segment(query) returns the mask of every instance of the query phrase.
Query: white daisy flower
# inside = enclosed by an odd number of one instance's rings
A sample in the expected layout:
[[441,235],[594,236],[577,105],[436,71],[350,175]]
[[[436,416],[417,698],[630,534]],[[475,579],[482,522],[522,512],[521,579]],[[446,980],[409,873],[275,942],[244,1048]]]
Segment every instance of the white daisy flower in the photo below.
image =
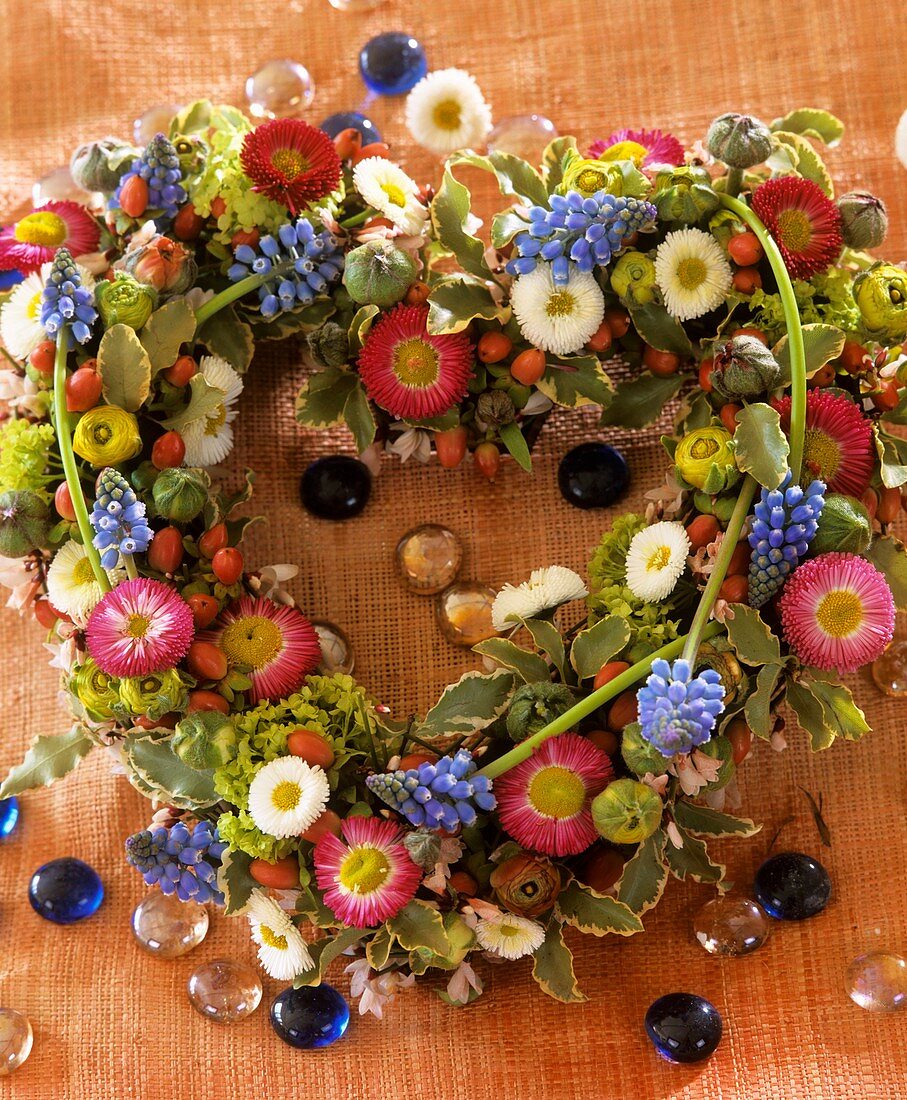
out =
[[356,189],[367,204],[377,210],[408,235],[418,236],[424,231],[428,217],[428,209],[419,201],[417,185],[404,171],[395,164],[383,157],[371,157],[357,163],[353,173],[353,182]]
[[469,147],[477,147],[483,145],[492,127],[491,110],[474,78],[463,70],[451,68],[431,72],[414,87],[407,97],[405,110],[406,124],[411,135],[418,144],[441,156]]
[[532,954],[541,946],[545,939],[545,931],[543,926],[535,921],[502,911],[499,915],[479,919],[474,932],[482,949],[509,960],[514,960]]
[[[84,546],[71,539],[58,550],[48,569],[46,580],[49,601],[55,609],[71,617],[77,625],[84,626],[91,612],[100,600],[103,593],[96,579]],[[119,569],[106,571],[113,585],[126,578],[125,570]]]
[[634,595],[647,602],[656,602],[665,598],[672,592],[685,567],[691,544],[685,529],[679,522],[661,521],[639,531],[630,542],[626,560],[626,582]]
[[588,595],[587,588],[579,575],[568,568],[557,565],[533,570],[528,580],[516,586],[507,583],[495,598],[492,609],[493,624],[496,631],[501,632],[521,619],[528,619],[572,601],[584,598]]
[[234,441],[232,423],[239,411],[234,407],[243,389],[242,378],[227,361],[217,356],[210,355],[201,358],[199,372],[210,386],[223,392],[224,399],[207,415],[182,426],[180,430],[186,449],[184,461],[187,466],[201,467],[212,466],[224,460],[232,450]]
[[683,321],[699,317],[718,307],[724,300],[732,285],[732,271],[722,249],[711,234],[695,228],[688,228],[670,233],[656,250],[655,267],[657,285],[662,293],[667,310],[676,319]]
[[[42,295],[52,264],[43,264],[40,273],[33,272],[13,288],[0,313],[0,339],[11,356],[19,360],[25,360],[34,348],[48,337],[40,320]],[[86,267],[77,264],[83,286],[92,290],[96,282]]]
[[280,905],[257,888],[252,893],[244,910],[250,922],[252,939],[258,946],[258,957],[264,969],[271,977],[284,981],[291,981],[299,974],[311,969],[313,964],[307,945],[298,929]]
[[603,294],[593,274],[580,272],[571,263],[569,279],[566,285],[555,285],[550,265],[540,262],[532,272],[515,279],[511,289],[511,304],[523,335],[534,347],[560,355],[568,355],[577,351],[593,336],[603,320],[605,305]]
[[309,765],[297,756],[287,756],[275,759],[260,768],[251,783],[248,798],[248,811],[254,823],[262,832],[277,838],[295,837],[306,831],[324,811],[330,794],[330,790],[327,776],[321,767]]

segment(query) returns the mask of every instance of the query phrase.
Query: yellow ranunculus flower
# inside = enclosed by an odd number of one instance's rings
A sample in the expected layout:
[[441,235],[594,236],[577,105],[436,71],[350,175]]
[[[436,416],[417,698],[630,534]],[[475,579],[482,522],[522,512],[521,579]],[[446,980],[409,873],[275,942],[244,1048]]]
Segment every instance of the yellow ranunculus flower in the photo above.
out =
[[96,467],[114,466],[135,456],[141,449],[141,440],[137,421],[134,415],[116,406],[100,405],[86,412],[77,423],[73,439],[73,451]]
[[907,271],[892,264],[879,262],[860,274],[855,281],[853,295],[866,327],[873,332],[884,333],[891,338],[901,338],[907,335]]
[[674,455],[676,472],[687,484],[711,494],[717,493],[730,486],[738,477],[731,434],[721,426],[708,426],[688,432],[679,442]]
[[623,301],[631,305],[642,305],[652,301],[655,295],[656,279],[654,262],[646,254],[636,251],[627,251],[620,256],[611,273],[611,287]]
[[597,159],[581,158],[573,161],[566,169],[561,189],[565,192],[576,191],[585,197],[589,197],[600,191],[620,197],[623,193],[623,182],[621,170],[615,165]]
[[615,143],[604,150],[598,157],[598,161],[609,162],[624,160],[632,161],[637,167],[641,166],[648,154],[648,150],[637,142],[626,140]]

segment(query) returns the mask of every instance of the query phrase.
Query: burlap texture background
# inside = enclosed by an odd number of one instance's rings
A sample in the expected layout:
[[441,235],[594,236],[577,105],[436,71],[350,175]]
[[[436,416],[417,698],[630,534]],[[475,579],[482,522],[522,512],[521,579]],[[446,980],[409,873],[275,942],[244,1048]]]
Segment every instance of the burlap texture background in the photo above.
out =
[[[781,756],[761,745],[741,777],[746,811],[767,826],[757,838],[724,847],[734,879],[745,888],[778,826],[788,818],[781,844],[819,854],[835,880],[833,905],[813,922],[776,927],[770,944],[748,959],[717,961],[691,941],[690,919],[709,891],[673,883],[640,937],[599,941],[575,937],[578,976],[591,1001],[562,1008],[537,991],[526,964],[482,968],[488,993],[469,1010],[449,1010],[425,986],[396,1001],[383,1023],[355,1018],[344,1041],[325,1052],[306,1054],[283,1046],[270,1031],[265,1012],[280,983],[265,980],[265,1004],[253,1018],[227,1030],[204,1021],[188,1007],[184,983],[195,965],[218,956],[255,957],[243,923],[215,919],[207,941],[187,958],[166,963],[146,957],[132,942],[127,920],[144,887],[120,857],[122,837],[145,823],[148,808],[100,754],[63,785],[24,798],[23,825],[0,853],[0,1002],[28,1013],[36,1031],[32,1058],[0,1090],[16,1100],[305,1097],[455,1100],[518,1095],[522,1100],[700,1097],[710,1100],[854,1100],[906,1096],[903,1019],[873,1016],[853,1006],[842,989],[846,963],[864,950],[907,948],[903,705],[879,696],[865,673],[857,690],[877,729],[864,746],[842,745],[814,759],[795,731]],[[323,0],[106,3],[1,0],[6,43],[0,54],[0,216],[21,204],[33,179],[63,162],[76,142],[111,131],[128,134],[131,119],[148,105],[204,96],[240,102],[243,77],[268,56],[295,56],[309,66],[319,89],[313,118],[360,103],[355,51],[373,32],[407,27],[426,43],[432,68],[458,64],[474,71],[499,117],[539,110],[585,141],[627,124],[663,126],[691,142],[722,109],[748,109],[769,118],[801,104],[828,106],[849,122],[845,143],[829,159],[846,187],[869,187],[888,201],[894,225],[886,253],[897,259],[907,243],[905,176],[892,155],[893,129],[907,98],[898,92],[903,63],[903,15],[896,5],[853,3],[614,3],[461,0],[453,5],[390,1],[368,15],[338,14]],[[543,433],[532,480],[506,464],[494,489],[466,469],[451,472],[387,463],[365,515],[343,526],[314,521],[298,506],[297,478],[309,460],[349,443],[297,430],[291,412],[301,373],[298,351],[289,346],[261,353],[249,376],[233,466],[258,469],[257,509],[270,518],[249,541],[252,562],[297,562],[302,570],[292,589],[304,609],[342,624],[355,642],[360,678],[400,714],[427,706],[440,688],[476,662],[440,638],[430,602],[403,591],[393,572],[392,552],[401,533],[420,522],[443,521],[462,535],[467,549],[463,575],[497,585],[553,561],[581,569],[609,517],[566,507],[555,490],[556,463],[570,444],[597,434],[589,417],[554,416]],[[33,734],[65,728],[36,624],[0,617],[0,770],[17,760]],[[726,1037],[705,1066],[682,1068],[660,1063],[642,1033],[642,1015],[654,997],[679,988],[713,999],[725,1017]],[[108,895],[98,917],[70,929],[44,923],[27,906],[27,877],[42,861],[69,853],[89,860],[104,876]],[[612,435],[630,459],[635,482],[629,505],[662,476],[662,458],[650,432],[644,439]],[[437,178],[431,157],[404,148],[400,100],[384,100],[369,111],[413,173]],[[822,850],[800,787],[823,794],[834,847]]]

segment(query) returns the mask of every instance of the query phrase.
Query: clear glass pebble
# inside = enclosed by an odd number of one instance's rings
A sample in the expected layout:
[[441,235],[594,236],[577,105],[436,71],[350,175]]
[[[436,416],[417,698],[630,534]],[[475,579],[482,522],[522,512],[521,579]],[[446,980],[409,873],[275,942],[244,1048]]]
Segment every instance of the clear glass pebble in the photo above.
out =
[[172,119],[181,109],[179,105],[173,104],[158,104],[148,109],[133,122],[133,139],[136,145],[144,147],[159,132],[167,133]]
[[250,114],[259,119],[269,119],[299,116],[309,108],[315,97],[315,85],[307,69],[299,62],[289,59],[274,59],[266,62],[246,79],[245,92]]
[[262,998],[263,988],[258,972],[247,964],[227,959],[219,959],[204,964],[196,969],[189,978],[187,990],[190,1003],[201,1015],[220,1023],[234,1023],[250,1015],[258,1008]]
[[446,639],[457,646],[469,647],[496,635],[492,620],[492,607],[496,594],[493,588],[474,582],[461,582],[451,586],[438,596],[436,611],[439,626]]
[[409,588],[420,595],[433,595],[447,587],[455,580],[462,562],[463,548],[457,536],[447,528],[433,524],[424,524],[409,531],[401,539],[396,548],[396,559],[399,572]]
[[0,1007],[0,1077],[10,1074],[25,1062],[31,1053],[33,1042],[33,1031],[31,1023],[25,1015],[12,1009]]
[[757,903],[748,898],[736,896],[721,896],[706,902],[693,918],[693,931],[695,937],[708,954],[730,957],[742,956],[756,950],[764,944],[770,935],[770,924],[766,915]]
[[551,141],[558,136],[558,132],[552,121],[543,115],[535,114],[507,117],[496,124],[489,135],[487,144],[489,150],[512,154],[528,161],[534,165],[540,164],[544,150]]
[[352,644],[344,632],[336,625],[326,620],[312,620],[312,625],[318,635],[322,653],[321,668],[328,674],[338,673],[351,674],[355,664],[355,656]]
[[194,901],[182,902],[174,895],[165,895],[158,889],[154,889],[139,904],[132,914],[131,927],[137,943],[151,954],[161,958],[176,958],[189,952],[203,942],[209,927],[209,915],[206,907]]
[[857,957],[848,967],[845,982],[847,993],[856,1004],[870,1012],[893,1012],[907,1008],[907,959],[900,955],[886,952],[871,952]]
[[907,640],[893,642],[877,660],[872,663],[871,668],[872,677],[877,687],[885,694],[892,697],[907,697]]

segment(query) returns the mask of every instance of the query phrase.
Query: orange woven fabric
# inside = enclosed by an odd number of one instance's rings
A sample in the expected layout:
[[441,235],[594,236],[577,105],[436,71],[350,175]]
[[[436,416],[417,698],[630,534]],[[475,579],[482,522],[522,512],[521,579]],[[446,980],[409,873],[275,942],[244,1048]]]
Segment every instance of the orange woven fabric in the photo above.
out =
[[[518,1096],[522,1100],[642,1100],[679,1097],[709,1100],[864,1100],[907,1096],[902,1018],[869,1015],[843,992],[844,970],[855,954],[873,949],[907,950],[904,703],[881,697],[864,671],[855,687],[876,728],[864,745],[841,744],[814,758],[794,727],[783,755],[761,745],[742,771],[743,811],[766,825],[756,838],[723,846],[733,879],[745,889],[782,823],[781,846],[814,852],[828,865],[835,887],[830,909],[811,922],[777,926],[767,946],[745,960],[713,960],[692,939],[689,920],[711,891],[673,881],[642,935],[626,940],[571,937],[588,1004],[564,1008],[540,994],[525,963],[481,967],[487,994],[469,1010],[445,1008],[427,983],[397,999],[382,1022],[355,1017],[345,1039],[325,1052],[306,1054],[280,1044],[267,1023],[267,1002],[280,985],[265,979],[265,1003],[253,1018],[230,1028],[214,1026],[190,1010],[184,984],[196,964],[221,956],[255,959],[244,922],[214,918],[208,940],[190,956],[166,963],[143,954],[132,941],[128,917],[145,888],[122,858],[122,838],[147,822],[148,806],[100,752],[65,783],[25,797],[21,828],[0,850],[0,1003],[28,1013],[36,1029],[33,1056],[0,1090],[15,1100],[153,1100],[170,1095],[235,1100],[281,1097],[455,1100]],[[903,47],[903,19],[898,6],[853,2],[646,3],[457,0],[456,4],[388,2],[370,14],[339,14],[323,0],[84,2],[0,0],[6,36],[0,56],[0,219],[27,199],[31,180],[65,162],[75,143],[110,132],[128,135],[132,118],[151,104],[202,97],[240,102],[244,76],[269,56],[296,56],[310,68],[318,89],[313,119],[361,102],[356,50],[374,32],[406,27],[425,42],[432,67],[459,65],[474,71],[498,117],[540,110],[584,142],[622,125],[662,126],[689,142],[702,135],[711,116],[728,109],[748,109],[769,119],[801,104],[829,107],[849,124],[843,144],[828,159],[845,188],[868,187],[887,201],[894,225],[885,253],[896,260],[907,251],[907,177],[892,155]],[[572,443],[595,436],[594,416],[558,414],[544,427],[531,480],[506,463],[494,489],[466,469],[449,472],[387,462],[365,515],[341,526],[313,520],[298,505],[298,475],[309,461],[350,441],[302,431],[293,422],[293,400],[303,372],[293,343],[262,351],[248,377],[232,470],[250,465],[260,473],[254,504],[270,519],[249,537],[249,561],[299,563],[292,589],[303,609],[341,624],[355,642],[360,679],[400,715],[426,707],[441,688],[477,661],[440,638],[430,601],[404,591],[393,570],[393,551],[400,534],[421,522],[442,521],[461,534],[467,549],[463,575],[495,584],[523,579],[531,567],[558,562],[581,570],[609,516],[575,511],[561,501],[554,484],[558,459]],[[0,771],[15,763],[34,734],[67,728],[37,624],[0,616]],[[725,1017],[726,1037],[708,1064],[683,1068],[660,1062],[643,1034],[642,1017],[652,999],[679,988],[710,997]],[[70,854],[89,860],[104,876],[108,896],[97,917],[69,929],[42,922],[30,909],[25,893],[29,874],[44,860]],[[634,470],[629,507],[662,476],[656,433],[614,434]],[[400,100],[380,100],[368,111],[413,173],[437,181],[437,164],[406,147]],[[823,795],[834,847],[822,849],[801,788]]]

